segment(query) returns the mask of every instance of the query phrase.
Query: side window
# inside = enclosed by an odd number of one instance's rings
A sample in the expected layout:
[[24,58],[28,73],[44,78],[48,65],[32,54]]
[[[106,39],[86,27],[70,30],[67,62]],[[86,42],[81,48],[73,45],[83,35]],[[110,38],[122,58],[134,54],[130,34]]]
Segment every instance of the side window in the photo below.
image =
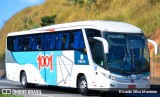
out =
[[104,63],[103,51],[103,47],[102,43],[98,41],[93,39],[93,37],[101,37],[101,32],[99,30],[91,29],[85,29],[85,30],[87,37],[91,52],[92,56],[93,59],[96,64],[102,67],[103,67]]
[[55,48],[56,38],[56,34],[51,34],[50,37],[50,43],[49,48],[50,50],[54,50]]
[[16,50],[21,51],[23,51],[24,47],[23,43],[24,39],[24,36],[17,36],[18,40],[18,49]]
[[81,50],[85,49],[85,45],[83,36],[82,31],[83,30],[78,30],[74,32],[74,36],[73,45],[73,49]]
[[17,37],[19,36],[15,37],[14,42],[14,51],[18,51],[19,49],[18,42],[19,44],[19,37]]
[[62,49],[67,50],[71,47],[69,47],[70,41],[70,32],[65,32],[63,33],[62,44]]
[[94,62],[98,65],[102,67],[104,66],[104,61],[103,52],[104,54],[103,50],[103,46],[101,42],[96,41],[94,45],[94,49],[92,50],[92,54]]
[[101,37],[101,32],[99,30],[91,29],[85,29],[86,34],[88,39],[90,38],[97,37]]
[[[38,35],[34,34],[32,35],[22,35],[18,36],[10,37],[7,38],[7,46],[9,50],[16,51],[30,51],[43,50],[44,48],[44,47],[48,48],[45,46],[43,46],[43,35]],[[47,37],[45,37],[49,40],[47,41],[51,41],[51,39]],[[47,47],[50,48],[50,46]]]
[[50,50],[51,40],[51,34],[48,34],[48,33],[44,35],[44,49],[46,50]]
[[29,50],[29,43],[30,39],[29,36],[25,36],[23,42],[22,46],[23,44],[22,52],[24,50],[25,51]]
[[42,35],[38,35],[37,38],[37,50],[43,50],[43,36]]
[[[94,49],[94,44],[93,39],[94,41],[93,37],[101,37],[101,32],[99,30],[91,29],[85,29],[85,31],[87,36],[88,42],[91,50],[91,54]],[[93,56],[93,55],[92,54],[92,56]]]
[[33,35],[32,38],[32,50],[43,50],[43,35]]
[[[14,36],[14,37],[13,41],[12,39],[13,43],[12,47],[13,45],[13,51],[20,51],[29,50],[29,37],[25,36]],[[12,40],[7,40],[10,41]]]
[[[26,35],[28,36],[25,35],[23,36],[14,36],[14,38],[12,38],[13,43],[13,46],[12,44],[11,42],[10,44],[14,47],[13,48],[12,50],[15,51],[26,51],[31,50],[31,36]],[[10,39],[6,41],[12,41]],[[7,43],[7,45],[8,45],[8,44]]]
[[17,43],[16,46],[15,46],[14,42],[15,43],[14,41],[16,40],[14,38],[16,37],[10,36],[8,37],[7,38],[7,49],[11,51],[14,51],[14,45],[16,48],[17,47]]
[[62,48],[62,43],[63,33],[57,33],[56,38],[56,48],[57,50],[61,50]]
[[70,36],[70,32],[66,31],[66,32],[52,33],[51,34],[49,33],[45,34],[44,37],[44,43],[45,47],[44,45],[45,50],[69,50],[70,48],[70,39],[71,41]]
[[[83,37],[82,30],[69,30],[67,31],[59,32],[55,33],[57,32],[53,33],[48,33],[44,34],[44,49],[47,50],[74,50],[72,49],[77,50],[84,50],[85,48],[84,38]],[[36,50],[37,47],[35,46],[43,43],[39,43],[41,38],[38,39],[38,38],[39,37],[34,35],[32,39],[32,50]],[[37,41],[39,42],[36,42]]]
[[32,37],[32,49],[33,51],[37,49],[37,46],[36,48],[37,44],[37,37],[38,36],[34,35]]
[[70,39],[69,48],[73,50],[74,37],[74,32],[72,30],[70,34]]

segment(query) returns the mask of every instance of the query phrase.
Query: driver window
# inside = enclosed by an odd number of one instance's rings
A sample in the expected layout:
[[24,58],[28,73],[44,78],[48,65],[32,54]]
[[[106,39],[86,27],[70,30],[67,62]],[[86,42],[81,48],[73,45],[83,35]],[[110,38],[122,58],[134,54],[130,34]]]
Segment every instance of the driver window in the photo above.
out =
[[85,29],[85,30],[87,37],[91,52],[93,60],[96,64],[102,67],[103,67],[104,63],[104,61],[103,54],[104,56],[103,52],[104,54],[103,50],[103,46],[102,43],[98,41],[93,39],[93,37],[101,37],[101,32],[99,30],[91,29]]

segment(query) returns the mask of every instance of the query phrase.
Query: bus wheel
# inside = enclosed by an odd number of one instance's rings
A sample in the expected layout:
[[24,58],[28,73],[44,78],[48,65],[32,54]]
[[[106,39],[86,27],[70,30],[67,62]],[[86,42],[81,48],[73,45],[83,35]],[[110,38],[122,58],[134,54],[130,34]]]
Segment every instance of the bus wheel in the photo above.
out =
[[24,73],[23,71],[20,77],[21,84],[23,88],[28,88],[33,85],[31,85],[31,84],[27,82],[27,79],[25,71]]
[[81,76],[79,79],[78,84],[78,89],[80,94],[85,96],[88,95],[88,88],[87,81],[85,76]]

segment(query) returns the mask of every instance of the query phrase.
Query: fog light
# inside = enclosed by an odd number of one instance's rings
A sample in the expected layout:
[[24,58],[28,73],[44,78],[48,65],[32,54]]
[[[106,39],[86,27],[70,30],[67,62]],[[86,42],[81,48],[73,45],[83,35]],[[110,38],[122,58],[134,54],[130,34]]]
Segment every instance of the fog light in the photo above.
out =
[[111,84],[110,83],[111,88],[115,88],[115,85]]

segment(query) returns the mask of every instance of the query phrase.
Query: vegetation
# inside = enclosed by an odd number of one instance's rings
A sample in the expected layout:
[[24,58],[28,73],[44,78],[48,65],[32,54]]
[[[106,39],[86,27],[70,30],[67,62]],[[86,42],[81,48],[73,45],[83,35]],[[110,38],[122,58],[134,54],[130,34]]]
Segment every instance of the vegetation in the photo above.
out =
[[24,96],[19,96],[7,94],[0,94],[0,97],[22,97]]
[[3,28],[2,28],[0,33],[4,32],[3,33],[3,35],[0,34],[2,37],[0,40],[0,57],[4,56],[5,45],[6,41],[6,35],[10,32],[25,30],[31,29],[46,25],[47,24],[43,25],[41,21],[42,17],[56,15],[56,17],[52,19],[56,24],[59,23],[71,22],[75,21],[88,20],[110,20],[126,22],[134,25],[140,27],[144,31],[146,36],[148,37],[152,36],[156,29],[160,28],[160,10],[159,12],[160,6],[160,0],[46,0],[45,3],[41,4],[42,5],[30,7],[23,10],[15,15],[9,20],[6,23]]
[[42,23],[39,25],[44,26],[53,25],[55,22],[56,15],[52,15],[50,16],[45,16],[41,18]]

